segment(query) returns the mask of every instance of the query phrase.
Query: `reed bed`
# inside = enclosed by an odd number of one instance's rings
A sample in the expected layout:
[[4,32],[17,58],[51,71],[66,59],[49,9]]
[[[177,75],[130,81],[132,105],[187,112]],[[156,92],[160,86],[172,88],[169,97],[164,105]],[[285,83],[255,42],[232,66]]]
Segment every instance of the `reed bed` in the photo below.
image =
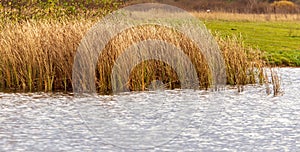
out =
[[[83,19],[69,20],[55,20],[47,19],[45,20],[31,20],[15,23],[6,23],[0,32],[0,90],[19,91],[72,91],[72,71],[74,56],[81,39],[96,21]],[[133,28],[123,32],[110,41],[103,52],[99,55],[102,60],[98,61],[95,78],[96,82],[97,90],[101,93],[107,94],[111,92],[112,85],[110,77],[112,66],[116,59],[122,52],[120,51],[138,41],[148,39],[161,39],[171,43],[181,48],[189,57],[196,67],[198,77],[200,81],[199,85],[201,89],[207,89],[211,84],[211,74],[204,58],[202,54],[199,54],[197,48],[182,35],[169,29],[152,26],[146,26]],[[247,48],[243,45],[240,36],[222,37],[216,34],[216,38],[220,46],[226,64],[227,78],[227,83],[231,85],[237,85],[242,92],[242,86],[251,83],[263,83],[263,64],[260,51],[255,49]],[[149,60],[137,65],[131,72],[129,81],[125,85],[132,90],[148,90],[147,86],[154,80],[159,80],[166,84],[167,89],[179,88],[180,84],[178,80],[178,76],[171,67],[162,62],[155,60]],[[185,72],[183,68],[182,72]]]

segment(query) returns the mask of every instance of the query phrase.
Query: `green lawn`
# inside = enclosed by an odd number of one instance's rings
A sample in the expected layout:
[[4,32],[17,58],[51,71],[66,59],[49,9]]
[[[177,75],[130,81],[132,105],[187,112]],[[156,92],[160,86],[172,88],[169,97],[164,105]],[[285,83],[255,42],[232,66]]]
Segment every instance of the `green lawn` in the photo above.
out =
[[245,42],[245,44],[254,48],[258,48],[266,52],[266,59],[270,60],[270,62],[277,65],[286,66],[300,66],[300,22],[262,22],[264,21],[258,22],[236,21],[209,20],[204,22],[209,29],[213,32],[217,31],[223,36],[234,34],[241,34]]

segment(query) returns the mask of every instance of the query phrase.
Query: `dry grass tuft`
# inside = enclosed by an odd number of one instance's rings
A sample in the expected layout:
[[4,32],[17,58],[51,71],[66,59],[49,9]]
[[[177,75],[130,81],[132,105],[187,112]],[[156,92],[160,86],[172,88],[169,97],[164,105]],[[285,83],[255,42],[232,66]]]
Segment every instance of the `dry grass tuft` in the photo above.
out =
[[257,50],[250,48],[245,47],[243,43],[242,38],[241,36],[231,35],[233,36],[222,37],[217,34],[216,33],[216,37],[224,58],[226,64],[227,78],[227,83],[231,85],[234,85],[238,87],[239,92],[243,91],[243,86],[247,84],[249,84],[262,83],[264,78],[263,75],[263,69],[264,64],[261,58],[262,58],[262,54],[260,50]]

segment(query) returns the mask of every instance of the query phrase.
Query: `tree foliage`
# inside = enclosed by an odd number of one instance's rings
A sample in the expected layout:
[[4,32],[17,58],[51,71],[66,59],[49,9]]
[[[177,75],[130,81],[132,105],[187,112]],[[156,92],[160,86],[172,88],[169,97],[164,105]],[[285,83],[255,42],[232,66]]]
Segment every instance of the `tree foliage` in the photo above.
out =
[[55,18],[73,17],[79,15],[77,14],[84,15],[90,15],[94,16],[99,15],[103,15],[117,8],[122,2],[119,0],[2,0],[0,4],[0,8],[1,12],[0,16],[2,19],[17,20],[36,19],[48,17]]

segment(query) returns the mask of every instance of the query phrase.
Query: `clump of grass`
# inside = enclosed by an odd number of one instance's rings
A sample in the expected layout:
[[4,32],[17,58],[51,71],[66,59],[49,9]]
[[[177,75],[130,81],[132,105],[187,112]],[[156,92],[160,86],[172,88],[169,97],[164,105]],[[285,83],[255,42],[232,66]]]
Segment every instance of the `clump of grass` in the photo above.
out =
[[[257,49],[254,49],[249,47],[245,47],[241,35],[237,36],[237,35],[228,36],[224,37],[218,35],[218,32],[216,37],[218,42],[221,48],[226,65],[227,75],[227,83],[230,85],[237,86],[239,92],[242,92],[244,90],[244,86],[248,84],[265,84],[266,92],[268,95],[272,93],[271,89],[270,84],[272,84],[273,96],[277,96],[282,94],[281,80],[277,71],[269,65],[270,63],[263,60],[263,55],[261,51]],[[264,70],[268,64],[269,68],[269,74]],[[269,77],[272,79],[269,81]]]
[[234,85],[238,87],[239,92],[243,91],[243,86],[247,84],[249,84],[262,83],[264,78],[263,75],[263,69],[264,64],[262,60],[262,55],[260,50],[250,48],[245,46],[242,39],[241,35],[237,36],[237,35],[228,36],[224,37],[220,36],[217,32],[216,37],[218,42],[222,53],[226,64],[227,78],[227,83],[230,85]]

